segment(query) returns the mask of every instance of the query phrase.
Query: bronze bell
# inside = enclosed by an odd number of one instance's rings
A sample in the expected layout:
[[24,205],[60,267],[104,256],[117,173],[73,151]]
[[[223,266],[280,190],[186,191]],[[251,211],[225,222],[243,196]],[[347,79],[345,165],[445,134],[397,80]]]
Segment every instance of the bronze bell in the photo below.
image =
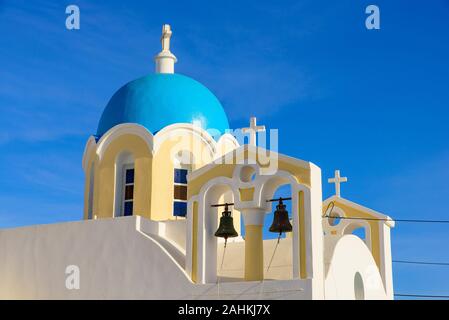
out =
[[287,207],[282,203],[283,198],[279,198],[279,202],[274,213],[274,217],[273,222],[270,228],[269,229],[270,232],[275,232],[281,234],[284,232],[291,232],[292,230],[292,226],[289,219],[288,212],[285,208]]
[[234,227],[233,221],[233,217],[231,216],[231,212],[228,208],[229,204],[225,204],[225,208],[220,219],[219,227],[218,228],[214,235],[217,237],[221,237],[225,239],[225,243],[227,239],[228,238],[232,237],[236,237],[239,235],[238,234]]

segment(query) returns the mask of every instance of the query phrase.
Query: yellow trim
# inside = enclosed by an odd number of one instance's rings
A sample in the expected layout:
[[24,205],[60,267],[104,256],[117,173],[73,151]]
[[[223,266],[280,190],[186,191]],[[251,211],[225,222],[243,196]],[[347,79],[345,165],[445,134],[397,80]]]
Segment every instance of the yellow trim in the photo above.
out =
[[[218,177],[223,177],[232,178],[236,165],[234,164],[220,164],[212,167],[208,170],[193,179],[189,181],[188,186],[188,198],[198,194],[203,186],[204,185],[211,180]],[[303,168],[281,160],[279,160],[278,165],[278,169],[288,172],[300,183],[310,187],[310,169],[306,168]]]
[[300,250],[300,278],[304,279],[307,278],[307,271],[306,267],[307,263],[306,246],[305,223],[304,191],[300,191],[298,194],[298,198],[299,232],[299,236],[300,242],[299,246]]
[[86,159],[89,159],[85,172],[84,200],[83,218],[86,219],[88,218],[88,213],[90,185],[91,169],[93,164],[94,174],[93,172],[94,178],[94,186],[92,204],[92,212],[93,210],[92,218],[94,218],[97,206],[95,203],[97,199],[96,193],[98,193],[98,173],[97,175],[98,167],[98,156],[96,155],[95,148],[90,148],[88,154],[85,155]]
[[309,187],[311,186],[311,170],[308,168],[304,168],[281,160],[279,160],[278,165],[279,170],[282,170],[288,172],[294,176],[298,182],[298,183],[303,184]]
[[[380,241],[379,226],[384,222],[370,221],[366,220],[370,227],[371,235],[371,251],[374,259],[379,269],[381,264],[380,247]],[[337,206],[344,211],[345,216],[350,217],[373,218],[373,215],[365,211],[353,208],[337,200],[334,200],[336,206]],[[325,213],[325,209],[323,205],[323,214]],[[358,223],[355,220],[354,223]]]
[[135,173],[134,202],[133,213],[135,215],[141,215],[147,218],[151,218],[151,202],[150,195],[152,194],[151,173],[151,158],[142,157],[135,159],[135,165],[134,163]]
[[226,165],[218,165],[212,168],[200,176],[193,180],[188,182],[188,197],[190,200],[190,197],[198,194],[203,186],[209,181],[215,178],[220,176],[225,177],[232,178],[233,173],[235,165],[229,164],[230,165],[224,164]]
[[241,201],[252,201],[253,199],[253,197],[255,189],[254,187],[252,188],[244,188],[246,189],[241,188],[239,189],[240,197]]
[[197,222],[198,224],[198,204],[195,200],[195,202],[193,202],[192,223],[192,272],[191,277],[193,282],[197,283],[197,253],[198,229]]
[[263,263],[263,246],[262,225],[247,225],[245,228],[246,233],[245,238],[245,281],[258,281],[263,280],[264,276]]
[[[248,226],[246,229],[245,245],[245,279],[250,280],[259,280],[263,279],[263,261],[261,264],[259,259],[263,259],[263,251],[259,254],[259,250],[262,250],[262,226]],[[188,200],[193,196],[198,195],[204,185],[215,178],[222,177],[232,178],[236,167],[236,164],[221,164],[217,165],[212,165],[206,170],[188,181]],[[307,259],[306,248],[307,248],[305,219],[304,214],[304,195],[302,191],[299,194],[298,212],[299,218],[299,251],[300,249],[299,260],[301,272],[300,277],[307,278],[307,269],[306,271]],[[278,159],[278,169],[289,173],[295,178],[297,182],[309,187],[311,183],[311,170],[289,162],[284,160]],[[252,200],[254,195],[254,188],[248,188],[244,189],[239,189],[240,193],[240,197],[242,201]],[[246,150],[242,158],[248,160],[248,151]],[[254,239],[260,239],[260,244],[259,241]],[[246,249],[253,247],[253,249]]]
[[134,201],[135,209],[132,211],[150,219],[150,203],[151,187],[150,183],[151,179],[151,174],[152,156],[147,144],[141,137],[131,134],[125,134],[118,137],[109,144],[103,155],[103,157],[96,170],[97,175],[95,177],[95,207],[94,214],[101,218],[114,217],[114,196],[116,180],[115,173],[115,166],[117,157],[123,152],[127,152],[131,153],[134,159],[136,174]]
[[[152,200],[151,219],[156,221],[173,220],[177,218],[173,216],[174,186],[174,169],[178,167],[174,159],[179,152],[186,151],[190,153],[193,157],[193,162],[189,169],[195,170],[212,161],[213,160],[209,152],[201,152],[209,148],[200,137],[192,134],[179,133],[172,135],[160,144],[153,158],[152,187],[155,191],[151,196]],[[190,185],[188,184],[187,188],[189,194]]]
[[[95,169],[95,160],[93,160],[88,163],[85,174],[84,196],[84,202],[83,219],[87,220],[88,219],[89,199],[90,188],[91,180],[90,182],[91,177],[91,173],[92,165],[94,165],[94,171]],[[92,203],[92,211],[94,207],[94,200],[95,198],[93,196]],[[95,191],[95,183],[94,186],[94,190],[92,191]],[[95,176],[94,178],[94,184],[95,182]],[[95,175],[95,170],[94,173],[94,177]]]

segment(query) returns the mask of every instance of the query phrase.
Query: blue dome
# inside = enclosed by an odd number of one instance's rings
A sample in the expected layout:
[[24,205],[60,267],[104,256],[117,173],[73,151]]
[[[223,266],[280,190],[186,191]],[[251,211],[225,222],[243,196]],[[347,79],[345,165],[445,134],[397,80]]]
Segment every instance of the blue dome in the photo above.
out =
[[136,123],[145,127],[153,134],[170,124],[179,123],[191,123],[195,121],[200,121],[204,129],[215,128],[223,134],[229,127],[228,119],[220,102],[206,87],[189,77],[178,74],[169,74],[155,73],[135,80],[128,83],[121,88],[113,95],[102,114],[97,131],[97,137],[101,136],[111,128],[122,123]]

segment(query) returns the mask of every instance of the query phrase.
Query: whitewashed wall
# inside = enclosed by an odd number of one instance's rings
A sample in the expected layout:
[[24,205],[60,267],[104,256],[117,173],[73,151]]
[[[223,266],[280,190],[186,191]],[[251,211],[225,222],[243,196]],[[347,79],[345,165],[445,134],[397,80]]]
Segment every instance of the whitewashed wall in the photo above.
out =
[[[123,217],[119,218],[84,221],[0,230],[0,298],[6,299],[206,299],[310,299],[310,280],[300,280],[226,283],[202,285],[196,285],[190,282],[181,265],[186,257],[173,244],[157,235],[164,231],[163,225],[138,217]],[[65,285],[67,276],[65,272],[68,265],[77,265],[80,269],[80,290],[68,290]]]
[[[354,235],[345,235],[334,242],[330,240],[333,238],[327,237],[325,243],[325,269],[326,273],[325,290],[325,299],[356,299],[356,292],[359,292],[359,297],[368,300],[376,300],[387,299],[383,283],[377,266],[371,253],[365,243],[358,237]],[[360,277],[356,280],[356,273],[359,273]],[[359,283],[363,283],[362,289]]]

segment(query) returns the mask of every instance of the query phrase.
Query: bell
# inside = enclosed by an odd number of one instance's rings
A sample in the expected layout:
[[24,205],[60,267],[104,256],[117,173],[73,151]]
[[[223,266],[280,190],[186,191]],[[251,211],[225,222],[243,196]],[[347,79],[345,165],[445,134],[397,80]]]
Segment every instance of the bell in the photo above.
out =
[[236,237],[239,235],[238,234],[234,227],[233,221],[233,217],[231,216],[231,212],[228,208],[228,204],[225,205],[225,210],[224,210],[220,219],[219,227],[218,228],[214,235],[217,237],[221,237],[225,239],[225,243],[228,240],[226,239],[232,237]]
[[283,232],[291,232],[292,230],[292,226],[289,219],[288,215],[288,211],[285,209],[286,207],[283,203],[281,198],[280,197],[278,205],[276,206],[276,210],[274,213],[274,217],[273,222],[270,228],[269,229],[270,232],[274,232],[279,233],[280,236]]

